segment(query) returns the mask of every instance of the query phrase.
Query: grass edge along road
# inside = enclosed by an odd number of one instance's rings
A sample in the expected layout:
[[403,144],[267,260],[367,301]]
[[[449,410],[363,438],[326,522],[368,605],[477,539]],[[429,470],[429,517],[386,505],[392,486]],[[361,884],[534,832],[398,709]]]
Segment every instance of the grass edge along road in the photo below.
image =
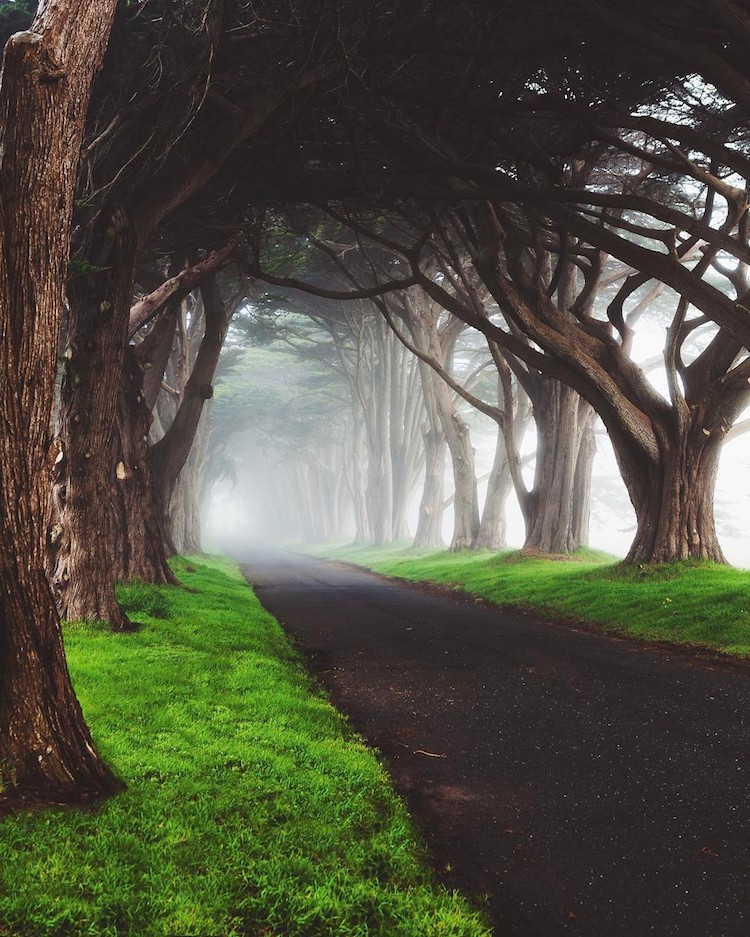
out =
[[98,624],[68,624],[65,640],[74,682],[98,746],[129,789],[95,809],[24,812],[0,820],[0,935],[139,935],[395,935],[490,935],[483,916],[458,895],[438,886],[405,808],[376,757],[321,694],[275,620],[262,607],[234,564],[218,559],[176,560],[176,574],[191,590],[134,584],[120,588],[120,597],[130,616],[143,624],[137,634],[114,635]]
[[411,581],[438,583],[499,605],[510,606],[575,623],[592,624],[606,631],[647,640],[699,646],[739,657],[750,657],[750,571],[697,561],[626,567],[609,555],[586,549],[571,557],[548,558],[529,556],[517,551],[452,553],[445,551],[416,551],[403,544],[384,548],[329,544],[294,548],[309,554],[354,563],[382,574]]

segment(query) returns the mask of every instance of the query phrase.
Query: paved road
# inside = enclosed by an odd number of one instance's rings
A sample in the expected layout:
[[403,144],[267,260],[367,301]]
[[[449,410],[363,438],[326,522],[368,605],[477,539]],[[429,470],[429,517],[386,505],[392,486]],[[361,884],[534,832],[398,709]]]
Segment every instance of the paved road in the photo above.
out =
[[260,598],[308,656],[312,668],[357,729],[383,751],[395,781],[424,832],[444,881],[469,892],[490,894],[490,910],[499,935],[537,935],[749,937],[750,926],[750,666],[670,648],[654,648],[571,628],[442,593],[383,579],[343,564],[280,553],[245,557],[245,569]]

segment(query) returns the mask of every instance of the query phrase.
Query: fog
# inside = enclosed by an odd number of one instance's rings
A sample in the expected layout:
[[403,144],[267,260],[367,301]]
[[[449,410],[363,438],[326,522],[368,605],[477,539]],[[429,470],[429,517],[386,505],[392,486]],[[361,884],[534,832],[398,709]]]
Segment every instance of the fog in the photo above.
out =
[[[236,483],[224,481],[218,484],[203,513],[204,542],[215,548],[238,554],[249,544],[276,544],[303,541],[300,532],[281,527],[281,519],[276,517],[266,498],[275,470],[272,465],[246,465],[238,475]],[[750,568],[750,542],[747,533],[750,518],[750,434],[728,443],[722,457],[716,492],[717,525],[725,554],[732,565]],[[603,430],[597,436],[597,453],[594,465],[592,490],[593,494],[589,543],[591,547],[621,557],[627,553],[635,527],[635,516],[619,474],[611,446]],[[508,527],[507,544],[509,548],[521,548],[524,538],[524,525],[517,499],[512,493],[506,503]],[[493,453],[487,439],[481,438],[477,453],[477,469],[480,476],[489,471]],[[452,526],[451,510],[447,508],[443,520],[443,537],[446,544],[450,541]],[[416,496],[409,511],[410,532],[416,528],[417,500]],[[486,494],[485,482],[479,486],[480,507]],[[247,442],[237,439],[237,450],[244,452]],[[533,465],[524,470],[527,481],[531,481]],[[450,478],[450,466],[446,464],[446,480]],[[351,538],[354,532],[351,527],[347,532]]]
[[[247,541],[282,542],[354,539],[359,522],[360,540],[409,541],[417,531],[425,477],[426,441],[430,427],[424,370],[436,375],[404,347],[376,309],[344,303],[306,309],[302,300],[290,300],[291,313],[276,296],[271,318],[251,306],[246,312],[244,333],[235,333],[232,363],[216,386],[208,464],[221,466],[204,482],[203,527],[207,543],[235,550]],[[604,425],[595,419],[596,454],[593,462],[588,546],[621,557],[627,553],[635,534],[635,516]],[[750,545],[746,533],[750,517],[750,432],[732,437],[723,447],[715,494],[716,527],[728,561],[750,569]],[[665,338],[680,298],[667,288],[655,295],[648,283],[629,300],[635,309],[646,296],[646,312],[638,312],[630,356],[668,405],[669,397],[664,362]],[[473,329],[459,330],[451,362],[454,379],[486,404],[500,406],[497,369],[490,358],[484,338]],[[474,455],[480,513],[484,505],[498,434],[497,423],[453,392],[455,418],[466,425]],[[443,460],[442,541],[448,546],[454,533],[453,468],[447,449]],[[507,477],[505,543],[510,549],[524,545],[524,525],[520,505]],[[529,419],[517,445],[527,489],[534,479],[536,435],[533,419]],[[695,329],[681,351],[687,364],[715,338],[717,328],[708,321]],[[619,282],[614,276],[597,301],[595,316],[603,320]],[[248,339],[247,323],[262,322],[261,339]],[[516,389],[514,406],[520,420],[526,397]],[[377,510],[388,515],[385,526]],[[698,313],[689,306],[688,317]]]
[[[323,540],[324,535],[305,530],[298,513],[299,491],[293,490],[289,466],[307,461],[323,465],[323,473],[349,475],[344,452],[334,453],[335,448],[346,449],[349,425],[347,392],[334,372],[326,378],[315,363],[305,363],[287,347],[273,344],[243,351],[234,367],[218,384],[212,419],[219,430],[228,421],[233,427],[208,456],[224,466],[215,479],[204,486],[203,525],[205,545],[239,553],[248,543],[292,543],[304,540]],[[604,426],[596,420],[596,455],[593,463],[589,546],[622,558],[628,550],[635,530],[635,517]],[[750,514],[750,433],[734,437],[723,449],[715,497],[717,528],[726,557],[732,564],[750,568],[750,543],[746,535]],[[462,403],[460,411],[469,424],[476,461],[480,511],[486,498],[487,476],[492,466],[497,428],[493,421]],[[511,490],[506,502],[506,541],[508,548],[520,548],[524,541],[524,523],[517,498]],[[644,362],[663,344],[663,329],[655,323],[640,334],[633,357]],[[447,453],[444,464],[445,501],[442,530],[444,545],[450,544],[453,526],[451,465]],[[524,435],[520,452],[529,459],[522,472],[528,486],[533,481],[535,434],[532,421]],[[424,468],[420,468],[408,505],[408,535],[415,535]],[[340,529],[327,534],[332,540],[352,540],[355,533],[352,505],[342,511]],[[665,392],[663,372],[655,368],[648,377],[661,392]],[[456,359],[457,371],[470,371],[470,354],[468,350]]]

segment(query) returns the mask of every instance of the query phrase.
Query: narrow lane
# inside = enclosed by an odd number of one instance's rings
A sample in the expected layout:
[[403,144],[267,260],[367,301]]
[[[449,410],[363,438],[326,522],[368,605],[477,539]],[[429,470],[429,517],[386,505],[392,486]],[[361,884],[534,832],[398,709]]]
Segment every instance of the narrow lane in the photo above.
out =
[[444,882],[476,894],[487,894],[498,934],[549,937],[560,934],[746,937],[750,932],[750,664],[607,637],[480,604],[466,598],[383,579],[346,565],[285,553],[257,554],[240,558],[260,598],[310,660],[311,668],[358,730],[383,752],[396,783],[425,834]]

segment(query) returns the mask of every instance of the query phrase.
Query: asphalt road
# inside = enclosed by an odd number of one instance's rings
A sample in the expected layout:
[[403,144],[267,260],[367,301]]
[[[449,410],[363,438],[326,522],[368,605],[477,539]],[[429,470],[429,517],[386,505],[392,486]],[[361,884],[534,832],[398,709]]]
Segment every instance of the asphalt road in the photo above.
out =
[[499,935],[560,935],[748,937],[750,928],[750,665],[668,647],[654,647],[581,630],[430,589],[386,580],[346,565],[278,552],[244,557],[245,571],[263,603],[307,656],[313,671],[358,730],[383,753],[396,784],[425,835],[443,882],[471,893],[489,895],[489,909]]

